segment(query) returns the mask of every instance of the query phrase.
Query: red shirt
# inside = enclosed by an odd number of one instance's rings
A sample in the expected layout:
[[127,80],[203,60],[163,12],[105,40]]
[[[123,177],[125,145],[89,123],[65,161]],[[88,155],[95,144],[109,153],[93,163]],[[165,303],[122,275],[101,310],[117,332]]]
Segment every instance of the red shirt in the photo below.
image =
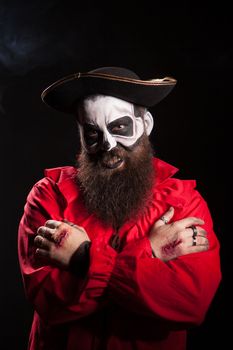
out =
[[[153,159],[156,170],[156,179],[153,191],[153,198],[147,205],[145,212],[136,219],[126,222],[117,234],[124,239],[124,248],[119,254],[109,245],[109,241],[114,232],[112,228],[105,225],[93,215],[87,212],[80,198],[80,191],[75,180],[77,169],[69,166],[45,170],[45,177],[34,185],[28,196],[24,213],[19,226],[19,238],[18,242],[19,258],[27,298],[33,303],[35,311],[29,342],[29,350],[105,350],[153,350],[185,350],[186,334],[187,329],[202,322],[218,287],[221,277],[219,253],[219,243],[213,230],[212,219],[206,202],[195,188],[195,180],[181,180],[171,177],[179,170],[158,159]],[[92,242],[90,249],[90,264],[87,276],[83,279],[70,272],[50,266],[39,266],[34,258],[35,248],[33,242],[38,227],[43,225],[47,219],[61,220],[65,219],[85,228]],[[210,246],[208,251],[186,255],[165,263],[157,258],[153,258],[148,234],[153,224],[171,205],[175,210],[174,221],[190,216],[197,216],[205,221],[203,228],[207,231]]]

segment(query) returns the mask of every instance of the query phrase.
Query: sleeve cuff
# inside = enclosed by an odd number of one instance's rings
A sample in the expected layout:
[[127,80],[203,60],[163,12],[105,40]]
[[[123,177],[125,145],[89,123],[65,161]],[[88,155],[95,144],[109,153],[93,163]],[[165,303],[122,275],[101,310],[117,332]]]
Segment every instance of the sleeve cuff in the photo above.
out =
[[72,256],[70,262],[69,266],[69,270],[77,276],[80,277],[84,278],[86,275],[89,267],[90,259],[89,253],[91,242],[89,241],[84,241],[79,247]]

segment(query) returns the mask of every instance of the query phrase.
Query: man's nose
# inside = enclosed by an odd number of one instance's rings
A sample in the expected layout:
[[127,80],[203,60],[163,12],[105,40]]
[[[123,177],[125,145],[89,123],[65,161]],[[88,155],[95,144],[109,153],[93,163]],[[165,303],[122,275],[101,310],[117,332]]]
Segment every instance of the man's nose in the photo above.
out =
[[106,142],[103,142],[102,149],[104,151],[108,151],[112,148],[111,147],[108,141],[104,141]]
[[109,151],[113,148],[116,147],[117,143],[115,139],[109,132],[105,132],[103,136],[103,140],[102,149],[105,151]]

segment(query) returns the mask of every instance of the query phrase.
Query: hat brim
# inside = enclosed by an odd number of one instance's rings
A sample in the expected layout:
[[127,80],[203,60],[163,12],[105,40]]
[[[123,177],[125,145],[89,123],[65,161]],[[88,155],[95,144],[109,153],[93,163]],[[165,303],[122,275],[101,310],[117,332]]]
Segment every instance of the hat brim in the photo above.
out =
[[108,95],[122,99],[135,104],[147,107],[151,107],[157,104],[169,94],[176,84],[176,80],[170,77],[166,77],[162,79],[142,80],[100,73],[79,73],[75,74],[72,74],[57,81],[44,90],[41,95],[42,100],[51,107],[59,111],[72,114],[75,113],[75,109],[78,101],[89,95],[98,94]]

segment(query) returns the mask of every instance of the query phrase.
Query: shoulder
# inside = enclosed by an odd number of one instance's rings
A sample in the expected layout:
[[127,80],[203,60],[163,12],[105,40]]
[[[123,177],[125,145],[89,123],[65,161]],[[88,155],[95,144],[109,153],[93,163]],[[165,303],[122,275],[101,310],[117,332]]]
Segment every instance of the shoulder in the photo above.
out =
[[158,158],[153,158],[153,160],[155,171],[155,177],[154,190],[157,192],[164,192],[168,195],[188,195],[192,193],[196,186],[196,180],[192,179],[180,179],[174,176],[179,170],[178,168]]
[[196,216],[201,218],[205,221],[209,223],[209,227],[212,226],[212,220],[207,201],[199,191],[198,189],[198,185],[195,179],[180,179],[177,177],[172,176],[177,173],[178,169],[163,161],[157,159],[155,165],[157,164],[157,181],[155,181],[153,200],[154,206],[159,206],[163,207],[163,210],[168,209],[169,206],[173,206],[175,209],[175,214],[174,219],[180,219],[184,217],[191,216]]
[[34,184],[34,187],[41,187],[49,185],[58,185],[65,181],[74,179],[74,176],[75,178],[77,172],[75,167],[71,166],[62,166],[64,167],[48,168],[44,169],[44,177],[42,178]]
[[45,177],[50,179],[57,183],[61,183],[61,182],[74,177],[76,175],[77,171],[75,167],[71,166],[62,166],[64,167],[49,168],[45,169],[44,172]]
[[205,201],[202,196],[199,192],[197,188],[197,184],[195,179],[180,179],[176,174],[179,170],[179,169],[170,164],[163,161],[157,158],[154,158],[155,173],[154,196],[154,201],[159,201],[166,202],[168,206],[173,206],[181,209],[189,206],[191,202],[200,203],[202,202],[204,204]]
[[48,168],[43,171],[45,176],[35,183],[30,192],[27,199],[38,197],[37,198],[61,197],[63,194],[63,192],[69,192],[69,187],[74,186],[72,187],[78,188],[75,180],[76,176],[76,168],[71,166],[62,166],[64,167]]

